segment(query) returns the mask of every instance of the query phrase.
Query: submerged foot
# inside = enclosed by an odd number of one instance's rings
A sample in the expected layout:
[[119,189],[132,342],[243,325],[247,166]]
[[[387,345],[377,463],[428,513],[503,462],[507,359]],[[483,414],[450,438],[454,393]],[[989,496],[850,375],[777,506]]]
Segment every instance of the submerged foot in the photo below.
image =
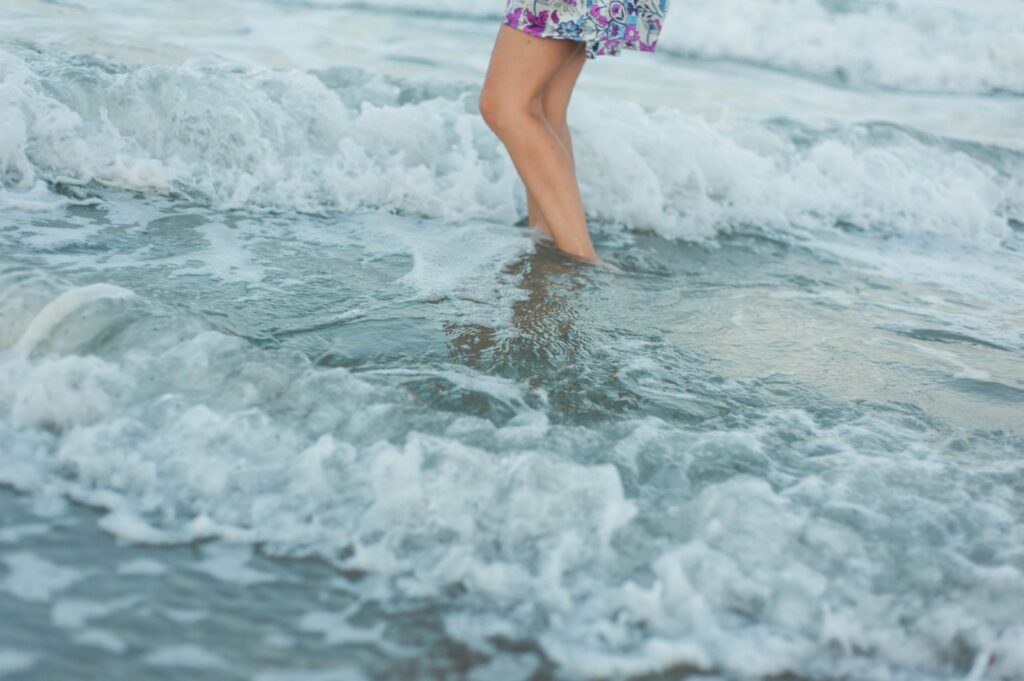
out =
[[580,254],[560,249],[552,237],[548,235],[534,234],[534,240],[537,246],[544,249],[583,263],[603,268],[615,272],[624,272],[624,270],[613,263],[602,258],[595,252],[591,250],[588,254]]

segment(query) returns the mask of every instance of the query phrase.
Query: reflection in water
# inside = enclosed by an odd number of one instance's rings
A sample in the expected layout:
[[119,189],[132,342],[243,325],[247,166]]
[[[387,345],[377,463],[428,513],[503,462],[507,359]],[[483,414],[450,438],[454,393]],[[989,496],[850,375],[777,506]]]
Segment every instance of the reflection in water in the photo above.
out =
[[447,322],[444,327],[449,339],[452,361],[483,371],[498,370],[507,377],[528,380],[540,371],[548,370],[573,362],[586,347],[586,339],[576,327],[578,308],[573,305],[577,295],[588,282],[580,265],[542,247],[535,253],[523,257],[509,267],[510,273],[519,276],[525,297],[513,302],[511,320],[514,332],[507,333],[476,324],[460,325]]
[[519,276],[524,296],[511,304],[511,329],[496,329],[477,324],[444,323],[451,361],[483,373],[497,375],[544,392],[552,417],[580,423],[593,419],[602,420],[637,406],[638,397],[620,381],[621,359],[604,347],[605,334],[581,315],[588,310],[585,294],[603,286],[605,273],[573,261],[549,248],[542,247],[510,266],[511,273]]

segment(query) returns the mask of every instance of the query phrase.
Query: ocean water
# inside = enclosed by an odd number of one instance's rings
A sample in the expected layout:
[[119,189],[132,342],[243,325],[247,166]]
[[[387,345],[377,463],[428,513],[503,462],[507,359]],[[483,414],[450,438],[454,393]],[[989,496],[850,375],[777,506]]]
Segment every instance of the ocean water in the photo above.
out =
[[586,65],[570,112],[582,188],[598,250],[622,273],[573,264],[530,238],[516,172],[475,109],[501,7],[482,0],[177,0],[8,0],[0,6],[0,679],[408,680],[735,679],[1005,680],[1024,679],[1024,0],[673,0],[659,52],[598,59]]

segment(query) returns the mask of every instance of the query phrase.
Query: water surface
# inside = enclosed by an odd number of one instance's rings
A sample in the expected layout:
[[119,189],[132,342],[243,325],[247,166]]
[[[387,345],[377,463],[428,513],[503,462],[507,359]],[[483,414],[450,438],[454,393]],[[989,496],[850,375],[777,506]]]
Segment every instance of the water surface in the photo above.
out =
[[406,679],[1015,679],[1024,674],[1024,418],[1024,164],[1020,57],[992,24],[1020,32],[1020,1],[919,3],[685,2],[673,8],[662,51],[588,63],[571,111],[582,186],[598,250],[623,272],[576,265],[538,243],[522,225],[523,195],[512,167],[474,108],[498,13],[484,3],[191,2],[142,8],[113,0],[58,4],[17,0],[0,9],[0,667],[1,678]]

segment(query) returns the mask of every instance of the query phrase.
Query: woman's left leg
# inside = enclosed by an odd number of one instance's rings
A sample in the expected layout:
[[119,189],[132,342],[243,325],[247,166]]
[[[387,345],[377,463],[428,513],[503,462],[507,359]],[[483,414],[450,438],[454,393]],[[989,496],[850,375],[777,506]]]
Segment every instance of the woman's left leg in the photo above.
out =
[[[586,61],[586,50],[582,48],[557,71],[548,84],[542,96],[542,101],[544,116],[566,149],[575,169],[575,165],[571,135],[567,120],[567,113],[571,97],[578,78]],[[547,223],[532,194],[527,190],[526,194],[529,225],[546,235],[551,236]]]

